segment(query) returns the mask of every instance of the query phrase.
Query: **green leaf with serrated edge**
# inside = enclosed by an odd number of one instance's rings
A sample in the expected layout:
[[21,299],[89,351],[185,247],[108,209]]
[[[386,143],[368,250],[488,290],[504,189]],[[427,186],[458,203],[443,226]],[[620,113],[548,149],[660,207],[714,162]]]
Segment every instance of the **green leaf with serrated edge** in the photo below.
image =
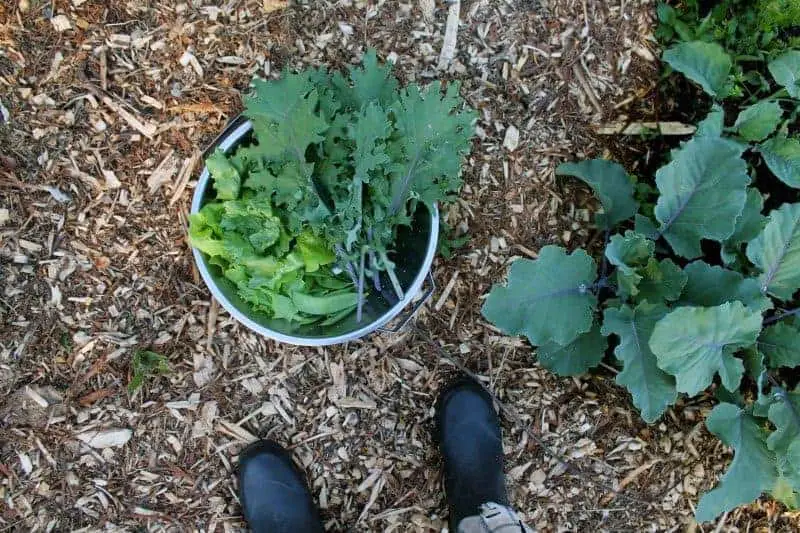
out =
[[775,136],[758,145],[758,151],[762,156],[771,172],[783,182],[788,185],[795,188],[800,188],[800,139],[792,137]]
[[710,265],[698,259],[686,266],[683,271],[687,274],[687,282],[679,301],[680,305],[703,307],[713,307],[729,301],[740,301],[752,310],[762,312],[772,308],[772,301],[761,293],[758,281],[752,278],[744,278],[740,273],[717,266]]
[[387,149],[390,154],[402,154],[402,157],[393,157],[393,163],[389,167],[391,194],[392,201],[389,210],[391,214],[398,213],[413,197],[432,209],[434,203],[441,201],[459,190],[462,182],[460,176],[463,156],[470,151],[475,113],[467,110],[459,110],[463,102],[459,95],[459,85],[451,82],[443,95],[440,84],[434,83],[422,91],[416,86],[412,85],[400,92],[399,98],[390,109],[395,119],[396,133]]
[[775,425],[776,429],[768,438],[767,442],[769,449],[781,454],[786,453],[792,443],[800,440],[800,386],[792,392],[782,391],[778,392],[779,399],[773,403],[770,407],[768,416],[770,421]]
[[724,111],[718,104],[714,104],[705,119],[699,122],[695,133],[695,137],[705,137],[718,138],[722,136],[724,125]]
[[644,276],[637,288],[639,292],[636,296],[637,301],[659,302],[663,300],[668,301],[673,301],[678,299],[686,283],[687,275],[672,260],[666,259],[659,261],[651,259],[647,266],[639,271]]
[[482,308],[482,314],[486,319],[509,335],[525,334],[533,345],[542,345],[550,341],[563,347],[591,328],[597,300],[589,289],[597,276],[595,261],[582,250],[577,250],[568,256],[563,248],[555,246],[545,246],[540,251],[538,259],[532,260],[520,259],[511,264],[507,286],[497,285],[493,287]]
[[361,112],[357,114],[357,121],[348,129],[348,136],[354,141],[355,147],[353,158],[355,163],[353,177],[345,197],[336,200],[337,211],[342,218],[346,229],[345,247],[349,252],[358,239],[363,226],[364,190],[364,185],[370,182],[370,174],[380,170],[389,163],[390,159],[386,152],[385,141],[391,130],[389,121],[384,110],[375,103],[372,102],[362,108]]
[[682,307],[672,311],[657,323],[649,342],[650,349],[656,354],[659,368],[676,377],[677,390],[694,396],[712,384],[715,373],[719,373],[723,384],[730,392],[738,389],[744,370],[743,361],[733,356],[734,351],[754,344],[761,328],[761,314],[748,309],[740,302],[729,302],[715,307]]
[[620,343],[613,352],[623,364],[623,368],[616,378],[617,384],[626,387],[632,396],[634,405],[640,410],[642,418],[648,423],[654,423],[678,397],[674,378],[657,367],[656,357],[647,345],[656,323],[668,313],[667,306],[644,302],[633,308],[625,305],[618,309],[605,309],[602,335],[616,334],[620,339]]
[[724,263],[729,265],[736,260],[736,255],[742,244],[746,243],[755,238],[762,230],[767,220],[765,216],[761,214],[763,207],[764,201],[763,197],[757,189],[750,187],[747,191],[747,197],[744,208],[741,215],[737,219],[734,233],[723,244],[721,251],[721,257]]
[[367,49],[362,59],[362,68],[356,67],[350,68],[350,76],[353,83],[353,92],[355,96],[357,110],[372,102],[385,106],[392,104],[396,98],[397,80],[392,74],[392,63],[388,62],[380,67],[375,49]]
[[734,125],[740,136],[749,141],[753,142],[763,140],[773,132],[778,126],[783,115],[783,111],[779,103],[772,101],[761,101],[746,108],[740,112]]
[[723,241],[732,235],[738,218],[742,212],[746,199],[746,187],[750,181],[745,161],[740,157],[745,148],[724,139],[700,138],[691,140],[675,153],[674,159],[667,165],[660,168],[656,174],[656,184],[661,194],[655,208],[656,219],[661,223],[660,232],[678,255],[691,259],[702,255],[700,244],[702,238]]
[[790,50],[775,59],[768,64],[768,68],[771,74],[777,83],[785,88],[791,97],[796,98],[800,98],[800,51],[796,50]]
[[611,161],[599,159],[594,159],[571,163],[563,163],[557,167],[556,174],[576,177],[589,185],[600,201],[604,212],[596,215],[596,222],[598,226],[609,229],[618,223],[632,217],[638,209],[638,203],[633,199],[634,187],[625,170],[620,164]]
[[699,84],[705,92],[714,97],[726,97],[725,90],[732,65],[732,59],[719,44],[695,41],[693,42],[684,42],[674,46],[664,52],[663,59],[675,70],[681,73],[691,80]]
[[770,367],[776,369],[782,367],[792,368],[800,366],[800,330],[794,326],[783,322],[780,322],[764,328],[757,342],[759,348],[768,359]]
[[306,163],[305,154],[308,146],[323,140],[322,134],[328,129],[328,123],[317,114],[318,94],[309,81],[309,73],[294,74],[285,70],[281,79],[266,81],[257,79],[253,81],[254,91],[245,98],[245,114],[251,119],[261,155],[268,160],[281,162],[288,161]]
[[794,204],[785,203],[779,208],[774,210],[769,214],[767,224],[759,235],[748,243],[746,250],[747,257],[762,273],[759,279],[762,292],[768,293],[780,299],[787,300],[791,299],[793,294],[800,286],[800,203]]
[[241,183],[241,179],[237,170],[228,160],[224,152],[218,148],[206,160],[206,166],[213,180],[213,186],[217,194],[217,199],[222,200],[230,200],[238,197]]
[[718,516],[740,505],[749,503],[773,488],[778,478],[775,455],[767,448],[764,433],[757,419],[734,405],[727,403],[722,403],[714,407],[706,420],[706,425],[709,431],[719,437],[722,442],[734,450],[734,457],[727,471],[715,488],[701,497],[696,510],[696,519],[700,523],[712,520]]
[[538,347],[536,351],[538,361],[543,367],[560,376],[581,375],[599,364],[602,360],[608,345],[607,339],[601,334],[598,326],[594,325],[589,332],[581,334],[571,342],[564,346],[549,342]]

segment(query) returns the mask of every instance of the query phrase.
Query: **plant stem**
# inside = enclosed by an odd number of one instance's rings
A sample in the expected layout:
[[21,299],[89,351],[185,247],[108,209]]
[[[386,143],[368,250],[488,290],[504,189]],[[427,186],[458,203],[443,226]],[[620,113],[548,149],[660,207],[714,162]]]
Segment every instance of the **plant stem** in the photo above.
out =
[[370,249],[369,253],[370,259],[370,263],[371,275],[375,289],[376,291],[381,292],[382,288],[380,277],[380,271],[378,268],[377,259],[374,250]]
[[369,247],[370,264],[371,274],[375,288],[377,292],[381,292],[382,288],[380,278],[380,270],[378,267],[378,263],[372,243],[373,239],[373,232],[372,228],[367,229],[367,234],[369,241],[370,249]]
[[362,314],[364,299],[364,279],[365,267],[366,247],[362,247],[360,261],[360,265],[358,283],[357,313],[356,317],[358,322],[360,323],[362,319]]
[[391,282],[394,290],[399,300],[402,300],[404,297],[404,293],[401,285],[397,277],[395,272],[393,263],[389,260],[385,252],[381,250],[378,253],[380,258],[383,263]]
[[769,380],[775,389],[775,393],[786,405],[796,426],[800,429],[800,414],[790,399],[786,390],[782,388],[775,378],[771,374],[766,374]]
[[355,266],[351,261],[345,261],[345,253],[341,245],[337,244],[334,248],[335,253],[339,259],[339,261],[343,268],[348,274],[352,281],[354,285],[357,285],[357,279],[356,275]]
[[800,314],[800,307],[792,310],[782,312],[782,314],[773,316],[764,320],[762,324],[767,325],[777,322],[794,315]]

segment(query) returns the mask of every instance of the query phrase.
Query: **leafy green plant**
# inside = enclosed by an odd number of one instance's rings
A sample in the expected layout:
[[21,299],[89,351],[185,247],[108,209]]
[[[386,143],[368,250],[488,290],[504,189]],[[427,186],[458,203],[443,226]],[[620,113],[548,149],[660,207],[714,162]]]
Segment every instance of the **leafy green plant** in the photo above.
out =
[[[578,178],[592,188],[602,207],[594,221],[608,236],[600,267],[583,249],[570,252],[558,246],[543,246],[536,260],[518,259],[511,265],[506,285],[494,285],[481,310],[488,320],[508,334],[525,335],[535,347],[540,365],[560,375],[582,374],[601,363],[611,344],[620,369],[616,382],[627,389],[646,423],[655,423],[682,394],[692,397],[714,389],[721,400],[708,415],[706,427],[734,450],[734,458],[718,486],[700,498],[695,517],[702,523],[766,493],[795,508],[800,500],[800,386],[791,391],[800,363],[800,313],[797,294],[800,284],[800,195],[793,190],[777,200],[789,200],[763,215],[765,196],[756,185],[772,190],[800,189],[800,140],[792,133],[797,116],[800,73],[800,51],[787,50],[778,54],[767,64],[780,98],[762,99],[740,110],[734,121],[726,121],[725,100],[735,95],[734,60],[720,45],[708,41],[681,42],[664,53],[664,60],[702,88],[715,103],[693,137],[672,151],[669,162],[656,171],[653,182],[638,182],[617,163],[598,159],[560,165],[556,174]],[[652,207],[641,205],[639,199],[651,196],[654,181],[656,202]]]
[[134,355],[131,362],[131,366],[133,375],[128,385],[128,391],[131,395],[141,388],[145,378],[168,374],[170,370],[166,356],[147,350],[137,350]]
[[216,189],[216,198],[190,219],[190,243],[208,256],[238,288],[240,297],[268,316],[304,323],[334,323],[356,310],[359,321],[366,288],[365,279],[371,279],[376,291],[381,291],[380,273],[385,272],[398,299],[404,297],[391,256],[398,226],[410,225],[418,206],[450,201],[461,187],[460,171],[463,159],[470,149],[475,113],[464,108],[457,84],[432,84],[423,89],[414,84],[400,90],[390,66],[379,66],[374,50],[365,54],[361,68],[351,68],[348,80],[339,73],[330,74],[323,69],[311,69],[295,74],[286,71],[278,81],[254,80],[254,91],[245,101],[245,113],[253,124],[253,141],[228,154],[217,151],[206,161]]
[[675,40],[716,42],[736,54],[758,59],[775,51],[800,44],[800,40],[793,36],[791,29],[798,26],[800,19],[800,2],[796,0],[718,0],[706,13],[700,0],[683,0],[676,8],[662,1],[657,7],[657,13],[660,25],[656,33],[659,40],[668,44]]
[[438,247],[437,252],[446,259],[451,259],[455,254],[456,250],[463,248],[468,243],[470,238],[469,234],[457,235],[455,227],[454,229],[440,218],[440,229]]

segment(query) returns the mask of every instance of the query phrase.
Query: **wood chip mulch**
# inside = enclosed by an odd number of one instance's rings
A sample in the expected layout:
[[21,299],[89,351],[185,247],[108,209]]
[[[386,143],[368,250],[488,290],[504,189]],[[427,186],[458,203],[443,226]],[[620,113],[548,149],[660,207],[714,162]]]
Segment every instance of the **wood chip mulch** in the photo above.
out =
[[[0,393],[0,531],[232,531],[242,528],[234,480],[237,452],[254,437],[273,437],[291,448],[306,472],[330,531],[440,531],[447,526],[436,451],[431,439],[432,407],[438,391],[456,372],[451,359],[476,372],[518,418],[503,425],[511,499],[526,521],[541,531],[700,531],[691,518],[699,493],[713,485],[731,456],[702,425],[711,401],[682,402],[655,426],[643,425],[609,368],[574,380],[557,378],[537,366],[525,341],[502,336],[479,317],[482,298],[515,257],[534,257],[543,244],[598,245],[589,223],[594,204],[587,189],[553,175],[560,161],[608,154],[609,141],[596,134],[598,124],[625,122],[652,90],[659,76],[651,0],[467,0],[456,3],[345,0],[286,5],[280,0],[191,1],[3,0],[0,4]],[[251,76],[277,76],[281,69],[323,64],[335,70],[356,63],[369,45],[394,64],[402,81],[461,80],[464,97],[479,111],[478,134],[466,169],[463,196],[447,213],[449,224],[471,237],[465,247],[433,265],[438,289],[411,329],[327,349],[293,348],[258,337],[237,324],[210,297],[195,269],[185,237],[188,206],[201,163],[199,153],[239,110]],[[723,516],[716,531],[797,531],[800,517],[766,500]],[[146,348],[169,357],[170,374],[148,379],[136,395],[128,395],[132,354]],[[443,48],[449,16],[456,40]],[[447,357],[429,346],[428,335],[444,349]]]

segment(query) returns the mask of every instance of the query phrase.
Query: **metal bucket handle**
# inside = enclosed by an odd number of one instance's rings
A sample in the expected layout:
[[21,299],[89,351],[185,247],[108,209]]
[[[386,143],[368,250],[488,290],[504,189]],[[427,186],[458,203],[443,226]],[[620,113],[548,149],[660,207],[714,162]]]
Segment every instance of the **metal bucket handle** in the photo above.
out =
[[378,328],[378,331],[388,333],[397,333],[405,327],[419,310],[431,297],[436,288],[435,280],[431,272],[428,272],[427,277],[428,287],[420,298],[412,305],[410,309],[403,314],[397,317],[398,323],[392,327],[386,327],[382,326]]

